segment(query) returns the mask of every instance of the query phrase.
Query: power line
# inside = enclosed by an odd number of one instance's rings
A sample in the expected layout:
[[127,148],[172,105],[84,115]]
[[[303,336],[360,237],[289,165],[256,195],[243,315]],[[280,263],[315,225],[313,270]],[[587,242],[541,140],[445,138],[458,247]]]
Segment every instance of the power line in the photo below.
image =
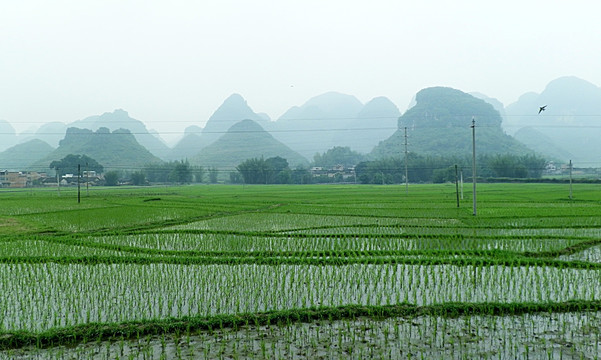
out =
[[[269,129],[259,130],[223,130],[201,131],[167,131],[145,132],[131,132],[123,133],[117,132],[103,133],[99,134],[95,132],[85,133],[69,133],[70,136],[106,136],[149,135],[156,138],[156,135],[190,135],[240,133],[294,133],[333,132],[377,131],[386,130],[397,130],[397,127],[363,127],[361,128],[331,128],[293,129],[273,130]],[[592,129],[601,128],[601,125],[586,125],[580,124],[564,125],[542,124],[499,125],[483,124],[478,128],[501,128],[502,131],[505,128],[523,128],[530,127],[535,129],[546,128],[573,129]],[[12,135],[16,137],[32,137],[44,135],[66,135],[66,132],[48,132],[20,133],[0,132],[0,135]],[[416,129],[435,129],[464,128],[466,125],[458,124],[436,124],[438,125],[416,126],[409,131],[416,131]]]
[[[394,127],[366,127],[364,128],[337,128],[315,129],[299,129],[277,130],[235,130],[205,131],[193,132],[179,131],[153,132],[154,133],[146,132],[133,132],[123,133],[119,132],[101,133],[94,132],[86,133],[69,133],[70,136],[89,136],[96,135],[100,136],[115,135],[127,136],[128,135],[149,135],[153,136],[156,134],[214,134],[237,133],[261,133],[265,132],[272,133],[285,133],[308,132],[326,132],[335,131],[339,132],[344,131],[360,131],[383,130],[394,130],[398,128]],[[43,135],[65,135],[67,132],[37,132],[35,133],[31,133],[23,134],[28,136]],[[0,135],[16,135],[12,133],[0,133]]]
[[[268,119],[249,119],[261,124],[280,124],[293,121],[340,121],[344,120],[357,121],[365,121],[382,119],[397,120],[403,117],[404,115],[398,116],[389,116],[343,117],[308,117],[280,118],[276,120]],[[102,120],[102,124],[125,124],[132,123],[137,125],[160,124],[172,124],[176,123],[187,124],[196,124],[203,123],[203,121],[193,120],[149,120],[143,121],[131,118],[128,120]],[[540,118],[571,117],[569,118],[586,118],[601,117],[601,114],[507,114],[500,115],[500,119],[525,117]],[[59,124],[68,127],[78,127],[77,122],[85,122],[81,125],[85,125],[86,121],[79,120],[69,123],[64,123],[57,121],[50,122],[46,121],[20,121],[14,123],[23,124]],[[210,122],[214,123],[237,122],[243,120],[243,118],[221,118],[217,119],[207,119],[204,123]],[[472,115],[458,114],[452,114],[450,115],[444,115],[444,119],[451,119],[468,118]],[[482,118],[499,118],[489,114],[475,114],[475,116]],[[98,120],[92,120],[89,125],[93,125]],[[411,114],[411,117],[416,117],[416,115]],[[9,124],[13,124],[5,120]]]

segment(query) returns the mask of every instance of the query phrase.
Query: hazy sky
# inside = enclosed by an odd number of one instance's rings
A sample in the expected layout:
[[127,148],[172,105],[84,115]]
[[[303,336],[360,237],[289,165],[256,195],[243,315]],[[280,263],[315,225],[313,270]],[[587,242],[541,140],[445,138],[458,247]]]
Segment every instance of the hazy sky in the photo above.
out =
[[50,121],[69,122],[121,108],[169,138],[181,133],[189,125],[202,125],[227,96],[239,92],[256,112],[265,112],[274,120],[290,107],[329,90],[354,95],[364,103],[377,96],[389,97],[403,112],[416,92],[428,86],[450,86],[467,92],[479,91],[508,105],[526,91],[542,91],[548,82],[560,76],[573,75],[601,85],[600,5],[595,1],[460,1],[404,1],[302,0],[202,1],[52,0],[8,0],[0,2],[0,118],[9,121],[18,131]]

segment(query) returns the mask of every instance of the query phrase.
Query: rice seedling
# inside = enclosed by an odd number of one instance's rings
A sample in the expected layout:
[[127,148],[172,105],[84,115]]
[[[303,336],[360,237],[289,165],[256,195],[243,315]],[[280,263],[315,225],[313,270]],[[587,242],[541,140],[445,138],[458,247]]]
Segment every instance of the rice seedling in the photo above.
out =
[[337,187],[194,187],[102,190],[79,206],[68,200],[69,190],[58,200],[52,192],[4,193],[0,219],[11,231],[0,233],[0,330],[1,358],[28,357],[35,353],[50,357],[161,358],[243,358],[256,353],[259,357],[398,358],[442,358],[591,357],[598,353],[601,300],[599,249],[601,196],[594,185],[576,185],[586,202],[560,200],[558,185],[483,184],[479,217],[473,217],[467,207],[456,209],[450,187],[418,184],[408,198],[396,187],[347,186]]

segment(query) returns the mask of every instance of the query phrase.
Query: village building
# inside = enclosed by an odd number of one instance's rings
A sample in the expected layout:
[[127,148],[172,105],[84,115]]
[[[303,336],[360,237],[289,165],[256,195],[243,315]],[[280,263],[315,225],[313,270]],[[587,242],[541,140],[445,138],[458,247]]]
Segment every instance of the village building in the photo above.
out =
[[0,170],[0,187],[7,188],[24,188],[33,186],[33,185],[42,183],[47,176],[47,174],[33,171],[29,172],[10,171],[6,170]]

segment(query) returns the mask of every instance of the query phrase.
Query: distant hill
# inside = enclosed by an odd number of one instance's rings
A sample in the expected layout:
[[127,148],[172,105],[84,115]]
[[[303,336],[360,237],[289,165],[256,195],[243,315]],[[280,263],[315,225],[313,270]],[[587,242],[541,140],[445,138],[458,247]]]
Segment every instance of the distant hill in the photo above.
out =
[[505,110],[504,104],[497,99],[495,98],[488,97],[487,95],[477,92],[471,92],[469,94],[479,99],[481,99],[488,103],[492,105],[494,109],[498,111],[502,119],[504,120],[506,115]]
[[[522,95],[518,101],[506,107],[507,118],[503,125],[509,133],[516,133],[521,129],[527,127],[545,135],[552,142],[546,145],[551,147],[555,144],[561,149],[565,149],[566,153],[562,158],[570,157],[577,167],[594,167],[601,166],[601,125],[601,88],[591,83],[576,77],[561,77],[550,82],[540,94],[532,92]],[[521,139],[526,142],[531,143],[541,141],[534,132],[531,136],[521,133]],[[538,113],[539,107],[547,104],[546,111]]]
[[575,156],[555,143],[550,137],[531,127],[523,127],[514,134],[514,138],[540,154],[545,154],[552,158],[553,160],[567,162]]
[[250,158],[258,158],[262,157],[266,158],[278,156],[287,159],[290,166],[294,167],[301,164],[306,165],[309,161],[282,143],[278,141],[261,127],[257,122],[247,119],[234,124],[230,129],[216,141],[208,146],[202,149],[199,154],[190,159],[190,164],[208,167],[213,166],[222,169],[233,169],[242,162]]
[[363,104],[354,96],[333,92],[329,92],[309,99],[303,106],[294,106],[287,111],[274,123],[269,124],[268,130],[280,141],[307,158],[311,158],[317,153],[322,153],[335,146],[342,144],[338,142],[346,135],[347,139],[357,139],[356,132],[347,130],[351,128],[358,114],[363,108]]
[[0,151],[5,150],[17,143],[17,138],[15,130],[9,122],[4,120],[0,120]]
[[193,125],[186,128],[183,136],[171,150],[167,156],[165,160],[181,160],[193,157],[194,155],[198,154],[201,148],[200,145],[202,141],[201,137],[202,129],[201,127]]
[[6,170],[21,171],[30,169],[32,170],[47,171],[47,168],[31,169],[31,165],[50,154],[54,149],[54,148],[42,140],[36,139],[31,140],[11,147],[0,153],[0,170]]
[[421,90],[416,96],[416,104],[404,113],[398,120],[399,130],[386,140],[381,142],[370,154],[373,158],[379,158],[393,156],[402,156],[404,152],[404,128],[407,127],[409,151],[424,155],[467,156],[472,153],[472,133],[471,126],[472,116],[476,121],[476,141],[477,153],[482,154],[502,153],[521,154],[534,153],[531,149],[504,133],[501,127],[502,118],[492,105],[471,95],[455,89],[443,87],[433,87]]
[[158,163],[162,161],[151,153],[136,141],[136,139],[129,130],[121,129],[117,129],[112,132],[107,128],[102,127],[95,132],[88,129],[68,128],[64,139],[60,141],[59,147],[47,156],[33,164],[36,168],[47,168],[52,161],[61,159],[69,154],[86,155],[94,159],[104,166],[105,170],[118,169],[137,170],[150,163]]
[[33,136],[37,139],[42,140],[54,147],[57,147],[61,139],[63,139],[65,135],[67,129],[67,125],[61,122],[51,122],[42,125],[36,132]]
[[245,99],[240,94],[231,94],[213,114],[206,123],[202,131],[200,140],[197,145],[197,153],[204,147],[214,142],[227,132],[231,127],[240,121],[246,119],[253,120],[262,125],[264,125],[270,121],[264,115],[255,113],[248,105]]
[[97,130],[104,127],[112,131],[119,129],[127,129],[134,135],[138,143],[143,146],[153,154],[160,158],[165,158],[170,151],[169,147],[159,138],[154,134],[150,133],[145,124],[138,120],[131,118],[127,112],[121,109],[117,109],[112,112],[107,112],[101,115],[91,116],[81,120],[76,121],[70,124],[70,127],[86,129]]
[[348,126],[349,130],[340,132],[334,139],[336,146],[346,146],[350,147],[354,150],[365,154],[370,152],[379,142],[388,138],[397,130],[397,125],[398,119],[401,114],[397,106],[385,97],[376,97],[364,105],[360,111],[356,114],[355,119],[350,122]]

